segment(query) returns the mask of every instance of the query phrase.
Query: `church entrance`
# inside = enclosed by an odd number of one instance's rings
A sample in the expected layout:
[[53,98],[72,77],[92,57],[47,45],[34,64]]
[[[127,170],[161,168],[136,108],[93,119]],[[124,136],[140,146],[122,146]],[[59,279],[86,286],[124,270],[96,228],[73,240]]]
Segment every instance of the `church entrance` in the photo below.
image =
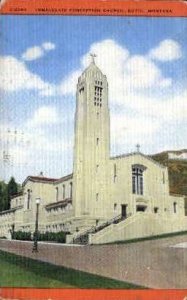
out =
[[127,216],[127,205],[125,204],[126,205],[122,204],[121,207],[121,215],[124,220]]
[[145,212],[147,208],[147,206],[143,205],[137,205],[136,207],[136,211],[139,212]]

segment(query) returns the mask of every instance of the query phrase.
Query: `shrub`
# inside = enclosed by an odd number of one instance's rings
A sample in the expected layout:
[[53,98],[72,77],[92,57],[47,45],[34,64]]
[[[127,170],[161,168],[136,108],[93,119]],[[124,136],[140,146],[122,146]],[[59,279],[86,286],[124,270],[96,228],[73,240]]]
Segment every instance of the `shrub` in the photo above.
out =
[[17,231],[18,232],[13,232],[12,235],[12,239],[19,240],[25,240],[30,241],[31,239],[31,232],[27,232]]
[[[42,233],[38,232],[38,241],[48,241],[60,243],[65,243],[66,239],[66,235],[70,233],[61,231],[56,233],[54,232],[48,232]],[[12,239],[19,240],[25,240],[30,241],[32,240],[31,236],[32,238],[31,232],[27,232],[17,231],[12,233]],[[35,232],[33,235],[33,239],[34,241]]]

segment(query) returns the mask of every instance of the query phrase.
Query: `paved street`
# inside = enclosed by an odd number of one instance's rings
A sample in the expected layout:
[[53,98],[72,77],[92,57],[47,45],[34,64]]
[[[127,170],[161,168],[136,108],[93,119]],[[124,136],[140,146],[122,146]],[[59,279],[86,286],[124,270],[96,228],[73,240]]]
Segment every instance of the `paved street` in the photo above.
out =
[[39,244],[39,251],[36,255],[32,253],[32,243],[25,242],[0,240],[0,249],[21,255],[51,263],[89,272],[109,277],[120,280],[126,281],[153,288],[187,288],[187,248],[179,245],[186,245],[187,241],[187,236],[177,236],[179,237],[169,238],[151,241],[147,241],[129,244],[114,245],[73,246],[46,244]]

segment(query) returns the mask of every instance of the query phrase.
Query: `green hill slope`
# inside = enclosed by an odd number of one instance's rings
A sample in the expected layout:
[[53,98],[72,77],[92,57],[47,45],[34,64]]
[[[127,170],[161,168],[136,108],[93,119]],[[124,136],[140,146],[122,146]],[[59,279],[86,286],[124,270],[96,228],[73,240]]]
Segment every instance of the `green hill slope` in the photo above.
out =
[[178,194],[187,195],[187,160],[177,159],[169,159],[168,157],[168,153],[170,152],[174,153],[178,155],[182,153],[183,152],[187,153],[187,150],[179,150],[181,151],[167,151],[150,156],[155,160],[168,167],[169,174],[170,192]]

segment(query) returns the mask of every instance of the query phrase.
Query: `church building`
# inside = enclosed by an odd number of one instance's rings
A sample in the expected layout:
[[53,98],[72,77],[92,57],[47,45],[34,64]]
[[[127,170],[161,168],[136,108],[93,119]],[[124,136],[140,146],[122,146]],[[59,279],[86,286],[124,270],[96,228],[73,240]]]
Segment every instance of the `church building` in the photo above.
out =
[[108,101],[108,85],[107,78],[97,66],[93,56],[90,64],[78,79],[76,97],[75,129],[73,167],[73,173],[58,179],[45,177],[42,173],[38,176],[28,176],[23,183],[22,192],[11,198],[11,209],[0,213],[0,237],[9,237],[11,231],[28,231],[33,233],[35,229],[36,207],[36,199],[40,198],[39,213],[39,232],[54,232],[63,231],[68,232],[66,243],[73,243],[98,244],[162,234],[187,230],[187,216],[185,216],[184,197],[179,195],[171,195],[169,191],[168,169],[141,152],[137,146],[137,152],[110,157],[110,117]]

